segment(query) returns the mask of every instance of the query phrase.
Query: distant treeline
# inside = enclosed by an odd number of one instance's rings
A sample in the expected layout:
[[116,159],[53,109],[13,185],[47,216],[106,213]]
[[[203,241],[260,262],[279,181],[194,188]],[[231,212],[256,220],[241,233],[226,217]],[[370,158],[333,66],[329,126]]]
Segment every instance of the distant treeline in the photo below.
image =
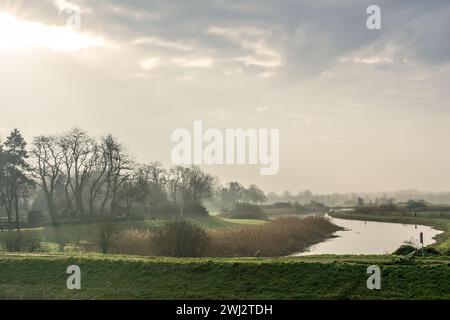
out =
[[358,205],[358,198],[362,198],[365,204],[369,204],[377,206],[389,204],[392,201],[399,203],[405,203],[411,200],[419,201],[423,200],[429,203],[436,204],[450,204],[450,192],[438,192],[434,193],[430,192],[422,192],[414,190],[406,191],[371,193],[344,193],[322,194],[314,194],[309,190],[305,190],[293,195],[290,191],[286,191],[281,194],[277,194],[273,192],[269,192],[267,195],[267,203],[286,202],[297,202],[301,204],[308,204],[313,201],[334,207],[339,206],[353,206]]

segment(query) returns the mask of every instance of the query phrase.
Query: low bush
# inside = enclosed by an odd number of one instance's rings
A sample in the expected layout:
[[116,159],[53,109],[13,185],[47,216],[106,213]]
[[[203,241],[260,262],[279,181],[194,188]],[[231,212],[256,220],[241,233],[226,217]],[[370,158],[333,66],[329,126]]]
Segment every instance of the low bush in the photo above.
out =
[[148,230],[128,229],[129,230],[124,230],[119,233],[111,246],[111,253],[124,254],[136,255],[151,256],[156,255],[155,248],[153,241],[154,234]]
[[203,257],[210,247],[211,241],[207,232],[201,228],[193,224],[186,221],[175,221],[156,231],[153,237],[153,243],[156,254],[161,256],[182,257]]
[[33,228],[39,227],[43,225],[46,221],[46,217],[42,211],[37,210],[33,210],[28,213],[28,227]]
[[418,249],[413,246],[409,245],[403,245],[401,246],[393,252],[393,255],[397,255],[404,256],[408,255],[416,251]]
[[0,235],[0,242],[2,246],[6,251],[11,252],[34,252],[38,251],[41,247],[41,240],[36,232],[25,231],[21,231],[9,230],[11,231],[2,232]]
[[99,247],[102,253],[106,254],[110,252],[115,242],[119,233],[119,227],[117,219],[110,215],[106,214],[98,217],[95,226],[94,232],[92,236],[95,245]]
[[209,215],[209,213],[206,208],[200,205],[190,205],[192,206],[185,207],[183,211],[184,214],[188,216],[200,216],[204,217]]

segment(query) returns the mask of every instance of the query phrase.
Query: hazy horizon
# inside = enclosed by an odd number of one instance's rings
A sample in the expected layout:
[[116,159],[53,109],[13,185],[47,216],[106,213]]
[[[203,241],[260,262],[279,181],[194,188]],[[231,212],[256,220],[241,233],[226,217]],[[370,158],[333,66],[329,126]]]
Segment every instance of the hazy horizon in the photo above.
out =
[[[238,181],[246,185],[255,183],[268,192],[311,190],[316,193],[378,192],[399,190],[450,191],[450,151],[446,144],[450,135],[449,85],[450,81],[450,45],[448,41],[450,5],[449,1],[377,1],[382,13],[382,30],[368,30],[366,9],[373,1],[324,1],[319,7],[315,1],[281,1],[273,4],[254,1],[200,1],[195,3],[155,1],[63,1],[46,0],[42,1],[3,1],[0,5],[0,38],[5,39],[0,45],[0,103],[1,107],[0,136],[3,141],[13,127],[21,130],[28,142],[36,135],[61,133],[77,126],[95,136],[111,133],[124,143],[139,162],[161,161],[165,166],[171,166],[171,133],[178,128],[192,129],[194,121],[201,120],[207,128],[280,129],[280,170],[276,176],[260,176],[258,166],[220,165],[202,166],[207,172],[219,177],[221,182]],[[67,16],[62,9],[70,7],[81,10],[81,30],[68,32],[65,27]]]

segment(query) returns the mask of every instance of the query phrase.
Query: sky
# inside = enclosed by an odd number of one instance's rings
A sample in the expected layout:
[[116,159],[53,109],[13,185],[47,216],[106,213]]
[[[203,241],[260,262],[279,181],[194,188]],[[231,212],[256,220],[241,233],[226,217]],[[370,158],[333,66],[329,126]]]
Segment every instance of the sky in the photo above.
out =
[[[115,0],[0,0],[0,136],[4,138],[12,128],[19,128],[28,140],[38,134],[58,134],[77,126],[96,136],[112,134],[122,141],[140,162],[160,161],[167,166],[171,166],[172,132],[180,128],[193,129],[194,121],[202,121],[205,127],[223,130],[237,128],[280,129],[280,167],[277,175],[262,176],[257,165],[223,165],[201,166],[208,172],[219,177],[222,183],[239,180],[246,185],[254,183],[266,190],[278,192],[311,189],[314,193],[386,191],[408,189],[431,191],[450,191],[450,40],[450,2],[446,0],[423,1],[419,0],[344,0],[338,1],[288,0],[272,1],[250,0],[171,1]],[[368,5],[380,6],[382,29],[370,31],[366,25]],[[80,29],[65,26],[74,17],[73,12],[80,12]]]

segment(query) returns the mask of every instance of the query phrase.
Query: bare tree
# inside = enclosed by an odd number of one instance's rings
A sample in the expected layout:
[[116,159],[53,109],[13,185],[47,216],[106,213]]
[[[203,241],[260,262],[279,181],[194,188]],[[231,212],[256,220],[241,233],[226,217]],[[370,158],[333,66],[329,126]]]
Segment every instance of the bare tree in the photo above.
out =
[[104,212],[107,201],[110,201],[110,211],[112,215],[116,214],[117,208],[118,194],[121,186],[128,178],[130,174],[130,170],[133,164],[129,154],[124,149],[123,145],[118,142],[111,134],[102,140],[102,147],[105,153],[105,159],[107,163],[106,176],[106,189],[103,201],[101,205],[101,212]]
[[211,198],[213,193],[214,185],[216,181],[214,177],[204,172],[198,167],[192,166],[189,170],[189,190],[191,198],[191,205],[201,205],[203,200]]
[[184,209],[190,206],[197,206],[201,205],[202,201],[212,196],[215,179],[210,175],[205,173],[199,168],[195,166],[189,167],[176,166],[170,169],[170,177],[168,185],[169,195],[172,201],[179,206],[181,216],[184,216]]
[[172,168],[171,167],[170,171],[168,187],[171,200],[174,203],[179,207],[181,216],[184,217],[184,207],[188,204],[189,194],[188,192],[189,188],[189,169],[182,166],[176,166]]
[[143,174],[143,171],[138,167],[133,170],[133,173],[128,176],[128,177],[122,184],[120,188],[118,198],[125,202],[126,210],[126,218],[130,219],[131,215],[131,211],[135,202],[145,203],[145,202],[149,195],[150,191],[150,185],[145,174]]
[[58,141],[57,137],[51,136],[39,136],[34,139],[31,153],[34,159],[34,165],[32,168],[33,175],[36,179],[36,183],[41,187],[45,194],[49,211],[53,225],[57,225],[56,216],[56,210],[54,200],[55,189],[57,185],[57,181],[60,174],[64,159],[61,150],[58,145]]
[[75,211],[77,216],[83,218],[85,213],[83,199],[83,193],[85,188],[94,168],[92,158],[94,154],[95,142],[87,133],[77,128],[75,128],[62,136],[59,140],[59,145],[62,151],[64,162],[64,168],[63,173],[66,179],[66,195],[69,207],[71,207],[71,199],[68,193],[68,187],[70,187],[75,203]]
[[104,187],[107,181],[107,173],[108,167],[107,154],[102,146],[102,145],[95,144],[92,156],[90,160],[92,168],[92,172],[88,181],[88,202],[89,214],[92,218],[95,213],[95,203]]
[[167,202],[167,198],[166,187],[168,184],[169,180],[167,171],[164,168],[161,163],[157,162],[153,162],[149,164],[142,164],[137,167],[137,173],[142,182],[141,184],[145,184],[148,193],[146,199],[146,203],[150,208],[154,208],[159,205]]

